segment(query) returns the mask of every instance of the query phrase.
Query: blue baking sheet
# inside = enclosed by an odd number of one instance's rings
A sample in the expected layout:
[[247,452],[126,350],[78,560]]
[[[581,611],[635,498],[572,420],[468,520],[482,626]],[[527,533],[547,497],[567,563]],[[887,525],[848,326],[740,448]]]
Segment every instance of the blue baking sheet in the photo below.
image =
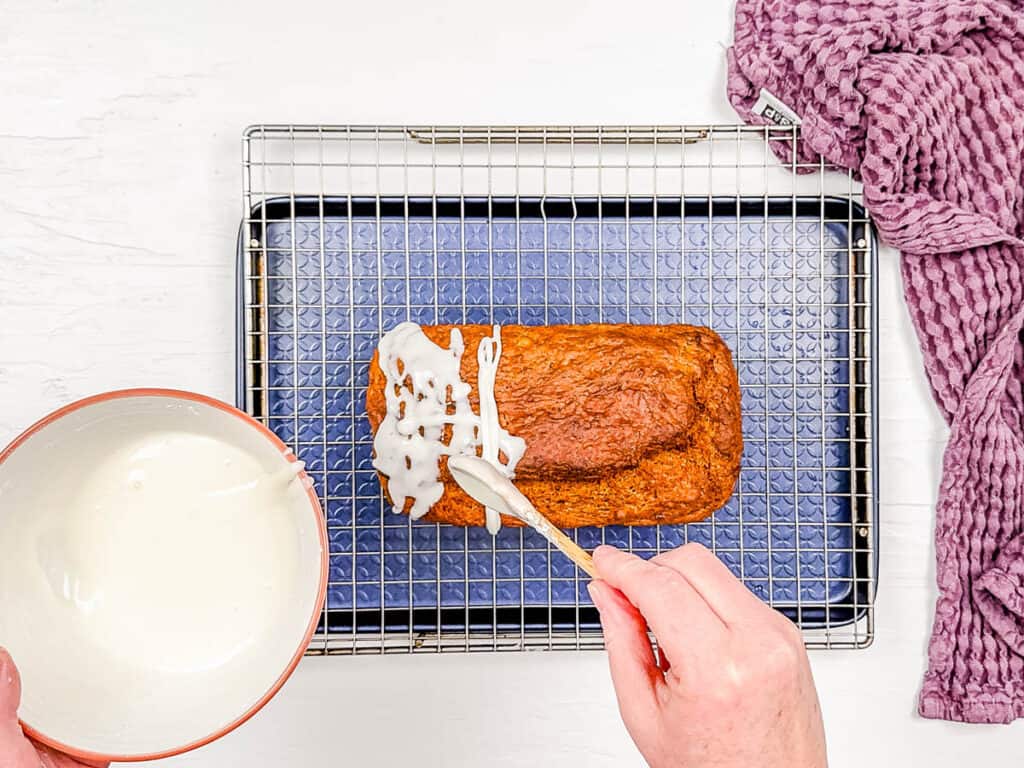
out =
[[[328,610],[353,617],[364,610],[383,618],[387,609],[406,609],[396,626],[415,623],[410,609],[587,606],[590,598],[572,563],[532,532],[505,527],[494,539],[485,531],[416,522],[391,514],[371,465],[372,437],[364,407],[369,362],[382,332],[400,322],[538,324],[609,322],[688,323],[713,327],[733,351],[742,390],[744,448],[742,472],[732,499],[708,520],[684,526],[581,528],[574,534],[586,549],[606,541],[646,557],[689,541],[705,543],[761,598],[806,609],[848,602],[855,583],[852,545],[850,375],[849,224],[812,215],[705,206],[699,216],[679,206],[663,205],[656,218],[642,206],[608,206],[590,217],[575,207],[571,216],[524,205],[448,208],[448,214],[401,201],[383,207],[366,201],[333,215],[294,207],[254,211],[265,254],[266,326],[265,412],[269,425],[302,458],[325,504],[330,542]],[[365,624],[376,631],[387,617]]]

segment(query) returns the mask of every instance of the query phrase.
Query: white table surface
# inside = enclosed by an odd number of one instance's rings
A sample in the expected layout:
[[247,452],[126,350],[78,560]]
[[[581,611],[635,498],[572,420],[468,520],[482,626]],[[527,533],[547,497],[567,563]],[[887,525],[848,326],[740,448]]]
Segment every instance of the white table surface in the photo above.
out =
[[[463,1],[318,2],[169,3],[5,1],[0,18],[0,444],[44,413],[73,399],[117,387],[156,385],[191,389],[229,400],[233,397],[234,241],[241,211],[240,134],[252,122],[647,123],[736,121],[724,97],[724,49],[731,35],[731,3],[712,0],[487,3]],[[250,722],[220,742],[166,763],[184,766],[377,765],[462,766],[624,766],[641,764],[617,717],[603,654],[527,654],[305,659],[281,694]],[[953,766],[983,763],[1020,753],[1024,726],[967,726],[921,720],[914,711],[933,605],[932,518],[945,428],[931,402],[899,286],[896,255],[886,250],[881,257],[881,569],[876,642],[869,650],[811,654],[826,720],[832,765]]]

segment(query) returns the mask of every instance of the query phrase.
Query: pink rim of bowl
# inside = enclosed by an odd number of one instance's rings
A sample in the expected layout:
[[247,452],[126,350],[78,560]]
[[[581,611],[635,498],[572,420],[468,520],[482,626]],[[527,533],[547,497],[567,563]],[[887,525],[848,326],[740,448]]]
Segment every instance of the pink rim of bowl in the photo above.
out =
[[[23,730],[27,736],[44,745],[79,760],[94,763],[152,761],[178,755],[206,745],[221,738],[249,720],[273,698],[292,674],[305,652],[318,625],[327,589],[329,558],[326,522],[317,496],[311,484],[306,484],[306,493],[316,519],[321,551],[321,563],[318,593],[313,612],[300,645],[296,650],[287,666],[268,690],[244,713],[226,725],[207,736],[179,747],[141,755],[112,755],[95,753],[62,743],[36,730],[21,720]],[[47,415],[25,430],[0,452],[0,465],[25,441],[48,425],[79,409],[110,400],[145,397],[162,397],[198,403],[215,408],[245,422],[254,428],[293,462],[297,460],[280,438],[265,426],[247,414],[217,399],[188,391],[160,388],[135,388],[108,392],[88,397],[69,404]],[[307,477],[303,471],[299,477]]]

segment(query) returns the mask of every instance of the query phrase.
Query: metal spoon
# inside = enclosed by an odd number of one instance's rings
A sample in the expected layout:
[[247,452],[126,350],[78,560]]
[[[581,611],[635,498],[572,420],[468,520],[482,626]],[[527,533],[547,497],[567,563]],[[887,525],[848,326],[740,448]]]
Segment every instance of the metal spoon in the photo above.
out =
[[499,469],[484,459],[474,456],[454,456],[448,459],[448,468],[458,485],[472,498],[486,507],[515,518],[534,528],[546,539],[566,555],[578,566],[593,578],[597,577],[591,556],[575,543],[536,509],[531,503]]

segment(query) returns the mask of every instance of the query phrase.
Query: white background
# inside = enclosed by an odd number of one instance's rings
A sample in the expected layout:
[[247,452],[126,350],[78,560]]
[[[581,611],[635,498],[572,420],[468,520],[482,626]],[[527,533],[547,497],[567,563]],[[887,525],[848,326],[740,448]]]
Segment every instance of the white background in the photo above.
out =
[[[0,444],[39,416],[75,398],[113,388],[154,385],[193,389],[231,401],[233,394],[234,241],[241,208],[240,134],[252,122],[649,123],[736,121],[724,95],[724,49],[731,36],[731,2],[483,2],[440,1],[223,3],[188,2],[96,3],[5,0],[0,22]],[[306,659],[280,695],[249,723],[220,742],[169,763],[190,766],[368,765],[621,766],[641,764],[617,718],[603,653]],[[921,720],[914,712],[933,606],[932,514],[945,429],[931,402],[900,291],[895,253],[884,251],[881,268],[881,569],[876,642],[869,651],[813,653],[833,765],[956,766],[1020,754],[1024,727],[966,726]]]

